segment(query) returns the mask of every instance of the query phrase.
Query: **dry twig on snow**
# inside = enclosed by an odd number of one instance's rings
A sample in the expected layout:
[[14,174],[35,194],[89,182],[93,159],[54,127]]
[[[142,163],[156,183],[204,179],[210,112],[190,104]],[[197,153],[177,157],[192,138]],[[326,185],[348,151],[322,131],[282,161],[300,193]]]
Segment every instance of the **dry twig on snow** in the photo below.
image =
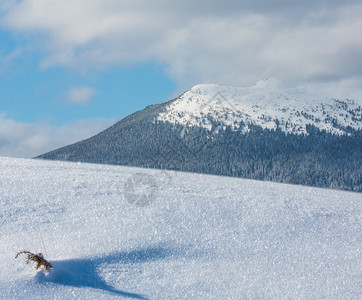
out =
[[53,267],[44,257],[42,253],[39,253],[35,254],[29,251],[24,250],[19,252],[18,252],[15,257],[16,260],[21,254],[27,254],[27,258],[26,263],[29,264],[31,260],[32,261],[36,263],[36,270],[43,266],[46,271],[49,271]]

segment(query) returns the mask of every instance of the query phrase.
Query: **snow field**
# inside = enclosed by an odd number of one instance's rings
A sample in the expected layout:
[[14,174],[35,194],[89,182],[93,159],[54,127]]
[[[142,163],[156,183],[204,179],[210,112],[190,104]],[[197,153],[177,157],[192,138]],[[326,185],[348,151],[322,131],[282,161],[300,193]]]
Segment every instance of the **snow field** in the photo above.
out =
[[[361,294],[361,194],[355,193],[232,178],[177,172],[98,165],[32,160],[0,158],[0,195],[1,199],[0,220],[0,299],[102,299],[118,298],[149,299],[275,299],[298,298],[358,299]],[[33,265],[26,265],[24,257],[14,259],[16,253],[22,249],[44,253],[39,230],[44,240],[48,259],[53,263],[54,269],[48,274],[35,271]],[[127,180],[140,173],[153,176],[156,186],[134,186],[134,190],[125,190]],[[125,193],[146,193],[151,203],[141,207],[129,202]]]

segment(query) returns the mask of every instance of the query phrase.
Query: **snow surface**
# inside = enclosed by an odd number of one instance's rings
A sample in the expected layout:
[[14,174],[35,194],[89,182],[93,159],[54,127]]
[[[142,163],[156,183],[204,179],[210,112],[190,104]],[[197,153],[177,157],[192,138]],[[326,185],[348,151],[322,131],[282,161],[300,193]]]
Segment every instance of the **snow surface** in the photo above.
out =
[[[361,280],[361,225],[362,195],[355,193],[232,178],[177,172],[99,165],[6,158],[0,158],[0,195],[1,199],[0,222],[0,299],[109,299],[113,298],[152,299],[359,299],[362,295]],[[42,235],[46,249],[46,257],[55,265],[49,274],[34,271],[34,265],[26,265],[24,257],[14,259],[16,253],[23,249],[35,252],[44,252],[39,231]],[[140,202],[131,197],[132,193],[140,193],[148,202]],[[132,182],[138,183],[134,189]]]
[[[259,83],[251,87],[242,88],[223,86],[212,84],[202,84],[194,87],[169,104],[165,111],[159,115],[158,120],[175,124],[181,124],[185,126],[200,126],[210,130],[213,124],[220,122],[222,127],[230,126],[234,129],[239,129],[241,120],[246,124],[260,125],[262,128],[277,129],[277,124],[275,120],[279,120],[279,126],[282,131],[297,134],[306,134],[306,125],[311,124],[322,130],[336,134],[342,134],[346,132],[341,127],[349,126],[355,129],[362,129],[362,89],[333,84],[319,83],[306,83],[298,85],[274,79],[257,82]],[[243,130],[248,131],[247,125]]]

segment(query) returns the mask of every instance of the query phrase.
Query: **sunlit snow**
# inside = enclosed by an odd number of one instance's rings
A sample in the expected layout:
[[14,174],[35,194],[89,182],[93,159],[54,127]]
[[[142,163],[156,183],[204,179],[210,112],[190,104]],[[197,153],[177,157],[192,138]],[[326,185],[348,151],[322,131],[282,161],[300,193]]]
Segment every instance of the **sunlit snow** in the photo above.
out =
[[161,121],[188,126],[200,126],[210,130],[214,124],[221,123],[223,127],[228,126],[235,129],[240,127],[240,122],[261,126],[262,128],[275,129],[279,128],[285,132],[297,134],[306,134],[306,125],[313,125],[321,130],[337,134],[344,133],[343,127],[350,127],[357,130],[361,129],[362,113],[362,89],[326,83],[306,83],[299,85],[272,79],[258,82],[255,86],[244,88],[230,87],[211,84],[202,84],[194,87],[169,104],[165,112],[161,113],[157,119]]
[[[361,223],[362,195],[355,193],[240,179],[187,173],[87,164],[0,158],[0,195],[1,199],[0,220],[0,299],[103,299],[120,298],[143,299],[338,299],[358,299],[361,295]],[[35,271],[33,265],[26,265],[24,259],[15,259],[15,254],[23,249],[35,252],[43,252],[55,267],[47,274]],[[44,240],[45,250],[40,237]]]

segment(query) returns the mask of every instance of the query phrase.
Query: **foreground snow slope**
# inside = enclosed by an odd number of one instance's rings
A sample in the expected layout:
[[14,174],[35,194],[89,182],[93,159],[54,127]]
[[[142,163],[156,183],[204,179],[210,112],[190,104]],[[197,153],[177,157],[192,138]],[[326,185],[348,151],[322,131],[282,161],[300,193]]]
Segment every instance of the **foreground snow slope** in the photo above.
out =
[[[1,199],[0,220],[0,299],[106,299],[122,297],[140,299],[187,299],[322,298],[357,299],[361,294],[361,194],[231,178],[111,166],[0,158],[0,195]],[[48,275],[33,270],[34,266],[26,265],[24,258],[14,259],[15,254],[22,249],[44,253],[39,232],[44,238],[48,258],[55,267]],[[133,198],[134,192],[145,193],[149,198]]]

